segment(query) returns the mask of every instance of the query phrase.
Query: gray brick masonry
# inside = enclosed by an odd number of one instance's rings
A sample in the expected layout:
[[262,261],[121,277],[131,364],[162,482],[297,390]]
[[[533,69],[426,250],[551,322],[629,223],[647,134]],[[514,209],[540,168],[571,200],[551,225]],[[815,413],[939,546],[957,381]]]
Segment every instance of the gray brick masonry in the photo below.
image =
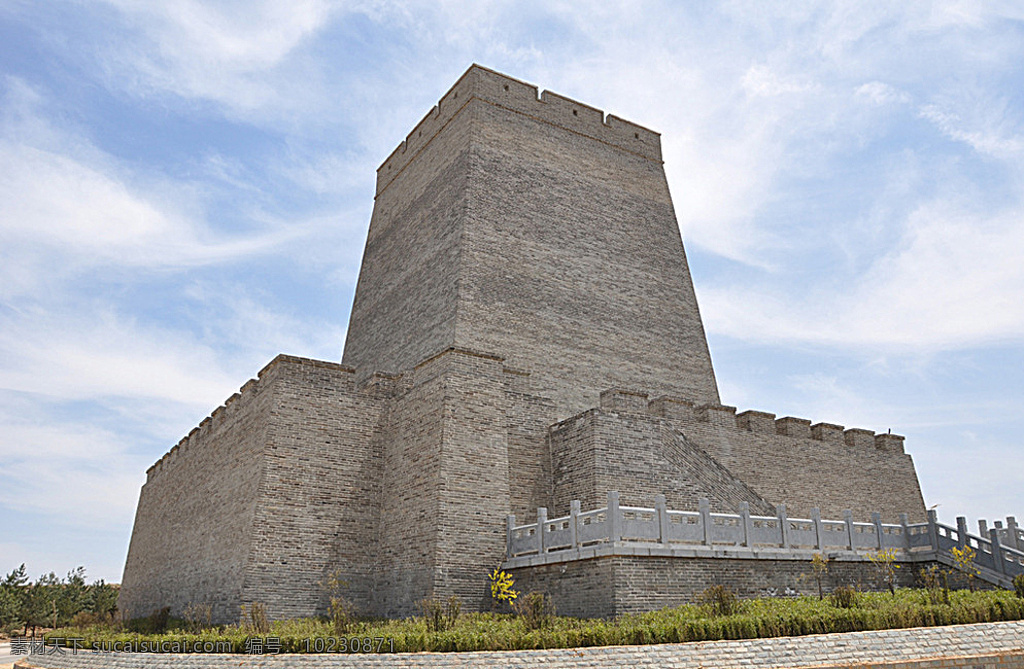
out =
[[616,120],[606,125],[601,111],[551,94],[538,100],[536,88],[482,68],[472,67],[439,103],[438,121],[429,139],[415,129],[399,156],[393,156],[378,174],[378,193],[342,361],[361,368],[395,370],[410,368],[435,349],[458,347],[501,354],[509,365],[533,370],[540,394],[556,400],[562,419],[596,405],[600,391],[613,385],[640,386],[654,392],[718,403],[717,387],[660,156],[660,138],[646,129]]

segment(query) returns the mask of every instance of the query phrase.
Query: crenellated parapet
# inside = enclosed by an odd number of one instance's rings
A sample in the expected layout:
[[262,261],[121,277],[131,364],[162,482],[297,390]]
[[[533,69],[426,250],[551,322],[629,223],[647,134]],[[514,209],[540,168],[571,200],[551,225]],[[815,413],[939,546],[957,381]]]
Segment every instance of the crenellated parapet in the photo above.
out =
[[535,120],[562,128],[571,132],[588,137],[660,163],[662,159],[659,133],[572,99],[547,91],[542,92],[535,86],[474,64],[414,128],[406,138],[378,168],[376,194],[379,195],[455,116],[474,100],[498,106],[527,116]]
[[[354,367],[339,363],[280,354],[268,363],[254,378],[249,380],[194,428],[147,470],[147,482],[194,447],[202,444],[227,423],[238,419],[238,412],[246,409],[271,383],[280,367],[287,366],[310,373],[321,370],[330,376],[335,387],[376,400],[395,398],[405,393],[413,386],[416,372],[447,355],[463,356],[501,363],[503,358],[491,354],[451,347],[429,355],[412,369],[401,373],[375,371],[364,376]],[[502,372],[506,387],[510,390],[525,393],[529,391],[530,371],[502,366]]]
[[348,377],[351,388],[355,390],[355,368],[337,363],[280,354],[259,371],[256,378],[251,379],[241,386],[239,392],[233,394],[195,427],[147,470],[147,481],[151,480],[163,469],[188,452],[197,444],[208,438],[211,433],[237,417],[237,412],[247,405],[262,391],[267,381],[279,365],[295,365],[313,368],[320,368],[334,372],[340,372]]
[[648,403],[648,413],[665,417],[711,423],[721,426],[764,435],[778,435],[841,444],[856,448],[871,448],[896,453],[904,453],[904,436],[890,433],[877,434],[873,431],[860,428],[845,428],[841,425],[823,422],[815,423],[807,419],[786,416],[778,419],[775,414],[756,410],[748,410],[738,413],[735,407],[723,405],[698,405],[683,399],[668,397],[659,397]]

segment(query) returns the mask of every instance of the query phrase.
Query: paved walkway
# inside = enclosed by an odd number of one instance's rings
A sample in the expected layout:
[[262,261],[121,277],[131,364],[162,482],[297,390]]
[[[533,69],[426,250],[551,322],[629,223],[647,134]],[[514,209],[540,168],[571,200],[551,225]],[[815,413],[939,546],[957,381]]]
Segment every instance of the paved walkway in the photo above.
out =
[[28,656],[28,666],[53,669],[158,669],[187,668],[300,669],[356,667],[392,667],[402,669],[432,669],[443,667],[478,669],[493,667],[609,668],[660,667],[679,669],[721,668],[768,669],[837,666],[873,667],[885,664],[890,667],[969,668],[1024,668],[1024,621],[752,640],[531,651],[357,655],[324,654],[263,656],[208,654],[179,655],[126,653]]
[[20,658],[10,656],[10,642],[0,642],[0,669],[9,669],[15,660]]

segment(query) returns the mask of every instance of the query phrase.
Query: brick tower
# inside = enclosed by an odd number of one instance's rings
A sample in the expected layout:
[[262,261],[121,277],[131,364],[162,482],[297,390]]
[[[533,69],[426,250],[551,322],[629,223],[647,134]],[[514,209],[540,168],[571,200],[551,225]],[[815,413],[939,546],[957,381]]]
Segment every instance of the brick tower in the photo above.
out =
[[[663,167],[658,133],[476,65],[468,70],[378,170],[375,204],[341,364],[279,355],[150,468],[141,492],[119,600],[122,609],[141,616],[168,605],[177,616],[189,602],[211,604],[217,621],[237,620],[240,603],[263,602],[274,619],[325,613],[327,596],[317,584],[336,571],[349,585],[345,594],[367,615],[414,615],[421,600],[458,595],[468,610],[490,607],[484,576],[504,559],[507,514],[567,513],[572,499],[597,509],[612,489],[620,492],[623,506],[640,506],[663,494],[672,509],[695,509],[702,498],[716,511],[772,514],[774,504],[786,503],[793,514],[870,515],[925,517],[920,487],[900,437],[722,406]],[[609,611],[580,605],[583,615]]]
[[716,382],[661,159],[659,134],[547,91],[538,98],[538,88],[473,65],[378,170],[376,199],[342,362],[366,370],[400,371],[441,350],[452,347],[501,355],[508,366],[531,372],[537,391],[555,401],[562,418],[596,405],[600,391],[613,386],[636,387],[706,403],[719,403]]

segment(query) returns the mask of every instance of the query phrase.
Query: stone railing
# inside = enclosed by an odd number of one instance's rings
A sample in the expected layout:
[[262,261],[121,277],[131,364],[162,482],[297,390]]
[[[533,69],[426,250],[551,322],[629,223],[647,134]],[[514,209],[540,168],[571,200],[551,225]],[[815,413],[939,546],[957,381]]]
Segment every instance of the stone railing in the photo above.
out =
[[[1016,518],[1009,515],[1006,519],[1006,526],[1004,527],[1001,521],[996,521],[992,524],[997,532],[1001,545],[1018,550],[1024,550],[1024,530],[1018,526]],[[989,536],[990,531],[986,520],[978,520],[979,534],[982,537]]]
[[598,554],[616,554],[619,547],[634,555],[639,547],[651,548],[650,555],[668,554],[663,549],[703,547],[729,550],[708,553],[724,557],[758,557],[758,553],[774,559],[787,552],[838,551],[863,554],[891,549],[901,552],[901,559],[916,561],[935,560],[952,564],[951,548],[970,545],[976,552],[975,563],[986,580],[1009,588],[1014,575],[1024,573],[1024,553],[1003,539],[1010,536],[1007,528],[992,528],[987,539],[966,532],[966,519],[960,517],[955,528],[939,523],[935,511],[929,511],[927,523],[909,523],[907,514],[900,514],[900,523],[882,523],[880,513],[871,514],[872,522],[854,522],[851,511],[845,511],[843,520],[822,519],[818,509],[812,509],[810,518],[790,518],[784,504],[777,507],[775,516],[751,515],[747,502],[740,503],[740,514],[711,513],[709,500],[700,499],[698,511],[668,510],[663,494],[657,496],[654,508],[620,506],[618,492],[609,492],[607,507],[582,512],[579,501],[571,502],[569,516],[548,519],[546,508],[538,508],[537,522],[518,526],[514,515],[507,518],[506,566],[513,567],[538,563],[538,557],[551,562],[594,557]]

